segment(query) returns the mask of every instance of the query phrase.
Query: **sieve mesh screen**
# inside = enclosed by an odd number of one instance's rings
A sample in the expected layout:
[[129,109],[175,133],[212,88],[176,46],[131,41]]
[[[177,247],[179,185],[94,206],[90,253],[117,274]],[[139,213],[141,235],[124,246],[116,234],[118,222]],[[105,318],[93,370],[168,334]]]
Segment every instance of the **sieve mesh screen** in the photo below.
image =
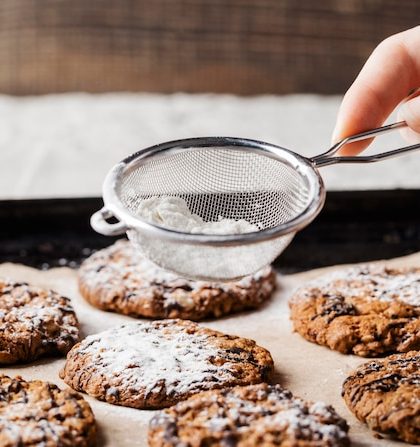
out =
[[243,219],[257,225],[261,229],[271,228],[289,221],[301,213],[307,206],[310,200],[310,189],[308,180],[279,157],[274,158],[242,148],[224,147],[207,147],[203,148],[188,148],[148,157],[128,168],[116,189],[118,197],[131,214],[135,215],[142,200],[155,196],[177,196],[185,199],[192,213],[200,215],[205,221],[215,221],[220,217],[238,220]]

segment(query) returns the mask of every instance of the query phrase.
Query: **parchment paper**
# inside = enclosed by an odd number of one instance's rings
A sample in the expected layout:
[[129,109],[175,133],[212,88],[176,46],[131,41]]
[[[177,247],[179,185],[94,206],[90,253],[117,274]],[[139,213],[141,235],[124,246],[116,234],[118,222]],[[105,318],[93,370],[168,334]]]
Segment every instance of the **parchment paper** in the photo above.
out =
[[[272,300],[261,309],[203,323],[206,326],[229,333],[255,339],[257,343],[269,350],[274,358],[275,370],[273,381],[291,390],[295,395],[312,400],[322,400],[332,405],[349,422],[352,445],[360,447],[377,446],[388,447],[408,444],[373,437],[372,433],[350,413],[341,397],[341,385],[348,373],[366,359],[341,354],[308,342],[297,334],[292,333],[287,304],[287,300],[294,288],[319,275],[338,267],[331,267],[298,274],[278,277],[278,288]],[[68,268],[59,268],[46,271],[40,271],[20,265],[2,264],[0,268],[0,276],[52,288],[71,298],[81,325],[82,337],[135,319],[98,310],[86,303],[77,291],[77,272]],[[127,447],[147,446],[147,422],[155,412],[144,411],[111,405],[86,396],[95,414],[99,429],[98,446]],[[65,360],[47,358],[24,366],[1,368],[1,372],[12,376],[18,374],[27,379],[39,379],[51,381],[62,387],[66,387],[65,383],[58,377],[58,372]],[[394,266],[420,265],[420,253],[406,257],[387,261]]]

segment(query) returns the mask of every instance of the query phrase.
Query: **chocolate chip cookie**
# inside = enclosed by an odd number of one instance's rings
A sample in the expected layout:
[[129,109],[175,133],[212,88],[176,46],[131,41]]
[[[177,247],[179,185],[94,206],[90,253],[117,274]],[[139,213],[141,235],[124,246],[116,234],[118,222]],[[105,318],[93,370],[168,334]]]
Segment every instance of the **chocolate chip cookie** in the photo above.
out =
[[343,353],[369,357],[420,349],[420,268],[396,269],[372,264],[365,266],[342,270],[322,277],[297,290],[289,303],[294,330],[310,341]]
[[78,394],[69,390],[62,390],[54,384],[36,380],[32,381],[26,381],[21,377],[11,378],[5,375],[0,375],[0,445],[10,447],[54,447],[58,446],[67,447],[88,447],[94,445],[96,434],[96,428],[94,416],[88,403]]
[[229,386],[259,383],[266,380],[273,368],[273,361],[269,352],[259,346],[252,340],[224,334],[201,326],[188,320],[162,320],[150,322],[125,325],[90,336],[72,348],[60,376],[72,388],[113,404],[145,409],[153,409],[167,407],[200,391],[221,388]]
[[182,446],[186,447],[213,446],[233,446],[240,447],[263,446],[335,447],[350,446],[347,422],[339,416],[332,407],[320,402],[308,402],[293,396],[291,392],[277,385],[258,384],[249,386],[203,392],[160,412],[151,419],[149,430],[149,446],[154,447]]
[[73,345],[78,341],[79,331],[77,319],[69,299],[60,295],[54,291],[21,283],[4,280],[0,279],[0,364],[9,364],[21,362],[29,362],[46,355],[66,354]]
[[412,352],[390,356],[382,360],[373,361],[360,366],[344,381],[342,394],[348,406],[358,419],[366,423],[371,429],[414,444],[420,444],[420,352]]
[[259,307],[270,297],[275,287],[275,272],[268,267],[257,273],[237,281],[226,283],[213,283],[188,280],[159,268],[139,254],[127,240],[120,240],[113,245],[92,255],[82,265],[79,271],[79,285],[81,293],[92,305],[101,309],[138,317],[157,318],[180,318],[198,321],[207,318],[217,317],[240,311]]

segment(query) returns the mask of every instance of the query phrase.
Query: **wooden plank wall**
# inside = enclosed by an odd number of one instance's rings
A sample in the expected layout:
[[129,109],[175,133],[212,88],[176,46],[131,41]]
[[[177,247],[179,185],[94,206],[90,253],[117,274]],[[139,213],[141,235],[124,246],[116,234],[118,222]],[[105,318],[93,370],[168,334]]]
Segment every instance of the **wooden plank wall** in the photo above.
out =
[[150,91],[224,92],[240,94],[283,93],[301,92],[338,93],[345,91],[371,51],[386,36],[416,25],[420,18],[420,1],[416,0],[0,0],[0,92],[14,94],[35,94],[70,91]]

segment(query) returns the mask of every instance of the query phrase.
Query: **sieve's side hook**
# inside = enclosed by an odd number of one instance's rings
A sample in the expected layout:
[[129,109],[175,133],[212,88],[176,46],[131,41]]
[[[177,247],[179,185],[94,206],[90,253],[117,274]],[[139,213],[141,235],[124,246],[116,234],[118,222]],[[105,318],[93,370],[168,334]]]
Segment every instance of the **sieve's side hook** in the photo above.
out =
[[126,232],[128,228],[123,222],[109,223],[105,220],[115,216],[106,208],[104,207],[91,215],[90,223],[93,229],[99,233],[108,236],[115,236],[120,235]]
[[345,138],[334,145],[326,152],[311,158],[312,163],[317,167],[321,167],[333,164],[342,163],[366,163],[375,162],[395,157],[405,153],[420,149],[420,143],[400,148],[369,156],[333,156],[344,146],[350,143],[376,137],[394,130],[402,128],[407,126],[406,121],[402,121],[353,135]]

